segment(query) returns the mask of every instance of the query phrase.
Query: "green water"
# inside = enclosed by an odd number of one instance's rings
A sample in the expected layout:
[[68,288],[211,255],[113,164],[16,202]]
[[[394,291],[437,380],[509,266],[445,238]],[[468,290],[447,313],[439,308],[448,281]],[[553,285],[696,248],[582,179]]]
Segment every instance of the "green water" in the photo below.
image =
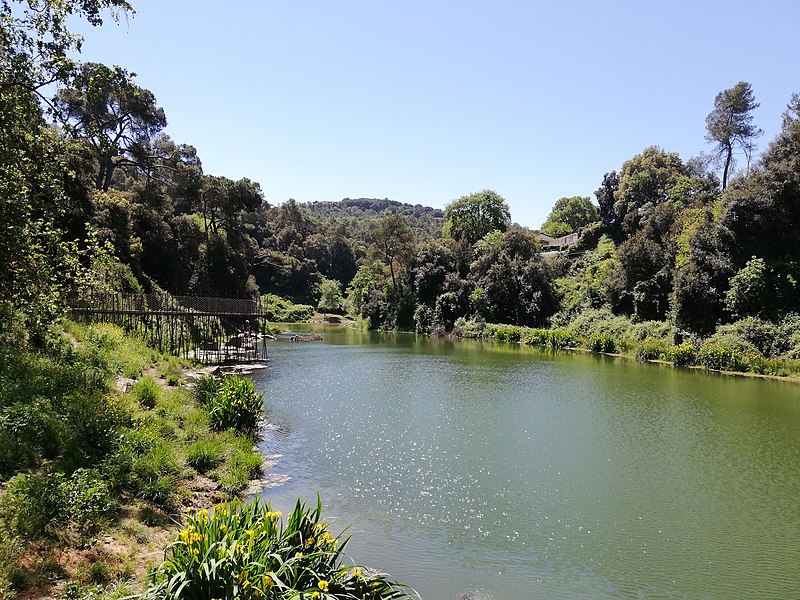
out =
[[297,496],[312,498],[319,490],[330,514],[355,535],[348,549],[358,562],[385,570],[416,589],[425,599],[635,598],[800,598],[800,384],[726,377],[585,354],[552,353],[513,345],[450,341],[327,329],[322,343],[276,342],[270,346],[272,368],[256,376],[257,385],[265,391],[271,426],[261,449],[275,460],[265,494],[277,506],[287,508]]

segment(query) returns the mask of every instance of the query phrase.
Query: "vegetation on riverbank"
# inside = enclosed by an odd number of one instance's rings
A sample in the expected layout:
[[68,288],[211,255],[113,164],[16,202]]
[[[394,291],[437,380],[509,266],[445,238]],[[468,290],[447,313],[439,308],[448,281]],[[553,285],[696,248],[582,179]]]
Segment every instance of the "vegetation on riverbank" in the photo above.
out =
[[[110,324],[88,326],[65,322],[63,330],[52,330],[43,348],[35,348],[2,334],[0,360],[4,366],[0,384],[0,481],[4,482],[0,496],[0,588],[5,596],[20,591],[36,597],[69,581],[74,598],[78,586],[123,583],[144,572],[139,557],[144,546],[154,553],[148,562],[155,565],[173,517],[185,509],[221,501],[240,492],[261,470],[262,458],[254,448],[253,406],[245,392],[239,397],[234,379],[223,380],[235,389],[219,401],[214,395],[208,404],[231,405],[226,412],[231,421],[217,422],[213,410],[198,402],[186,387],[166,383],[180,377],[188,364],[172,357],[164,357]],[[259,396],[257,411],[260,416],[264,410]]]
[[348,540],[331,534],[328,523],[321,520],[322,505],[318,496],[316,505],[310,508],[299,500],[291,514],[283,521],[281,513],[272,511],[270,505],[258,499],[245,505],[238,501],[217,506],[213,512],[202,510],[187,519],[186,524],[168,550],[166,559],[151,576],[151,582],[143,598],[147,600],[170,600],[176,598],[284,599],[288,600],[349,598],[356,599],[392,599],[409,597],[402,587],[376,572],[350,564],[344,550]]
[[719,328],[716,334],[708,338],[695,338],[674,344],[674,334],[668,323],[659,321],[635,322],[622,316],[615,316],[604,310],[591,309],[563,328],[538,329],[520,326],[491,324],[478,320],[459,319],[450,335],[457,337],[493,340],[559,349],[581,349],[599,353],[616,354],[635,358],[641,361],[664,361],[676,366],[699,366],[710,370],[795,378],[800,377],[800,318],[792,314],[777,324],[751,317]]

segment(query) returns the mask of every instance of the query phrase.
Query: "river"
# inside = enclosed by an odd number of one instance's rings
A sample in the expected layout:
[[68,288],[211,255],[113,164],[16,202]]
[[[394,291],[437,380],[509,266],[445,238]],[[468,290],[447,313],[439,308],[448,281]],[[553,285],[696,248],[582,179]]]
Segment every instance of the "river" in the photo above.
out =
[[328,516],[354,536],[347,549],[357,562],[383,570],[416,589],[425,600],[573,598],[800,598],[800,384],[731,377],[582,353],[557,353],[510,344],[442,340],[330,328],[323,330],[324,342],[270,344],[271,367],[253,376],[264,393],[270,426],[260,449],[275,461],[263,494],[277,508],[288,510],[299,496],[313,501],[320,492]]

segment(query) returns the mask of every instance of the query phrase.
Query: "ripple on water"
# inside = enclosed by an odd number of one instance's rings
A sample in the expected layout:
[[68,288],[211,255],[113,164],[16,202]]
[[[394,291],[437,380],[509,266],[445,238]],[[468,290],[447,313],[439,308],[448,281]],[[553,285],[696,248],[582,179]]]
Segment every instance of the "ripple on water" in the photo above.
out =
[[[800,515],[795,506],[800,493],[800,447],[797,440],[800,414],[780,399],[764,399],[764,389],[743,381],[732,398],[700,375],[619,363],[599,364],[585,358],[478,353],[428,355],[372,346],[287,346],[273,354],[273,371],[264,375],[271,420],[276,425],[262,449],[279,455],[276,471],[292,474],[284,486],[269,493],[287,504],[298,494],[308,497],[320,490],[333,515],[355,525],[351,551],[426,592],[428,598],[456,598],[471,593],[476,598],[581,597],[604,598],[637,597],[800,597]],[[760,397],[758,402],[740,398],[749,393]]]

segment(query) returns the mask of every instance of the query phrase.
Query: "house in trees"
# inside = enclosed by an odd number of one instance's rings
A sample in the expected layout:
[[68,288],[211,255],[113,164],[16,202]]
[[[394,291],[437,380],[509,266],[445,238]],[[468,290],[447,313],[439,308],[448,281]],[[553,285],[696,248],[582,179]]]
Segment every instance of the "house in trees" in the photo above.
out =
[[556,238],[547,235],[542,233],[537,233],[536,235],[541,245],[541,250],[544,252],[555,252],[560,251],[565,247],[575,244],[578,241],[579,233],[572,233]]

